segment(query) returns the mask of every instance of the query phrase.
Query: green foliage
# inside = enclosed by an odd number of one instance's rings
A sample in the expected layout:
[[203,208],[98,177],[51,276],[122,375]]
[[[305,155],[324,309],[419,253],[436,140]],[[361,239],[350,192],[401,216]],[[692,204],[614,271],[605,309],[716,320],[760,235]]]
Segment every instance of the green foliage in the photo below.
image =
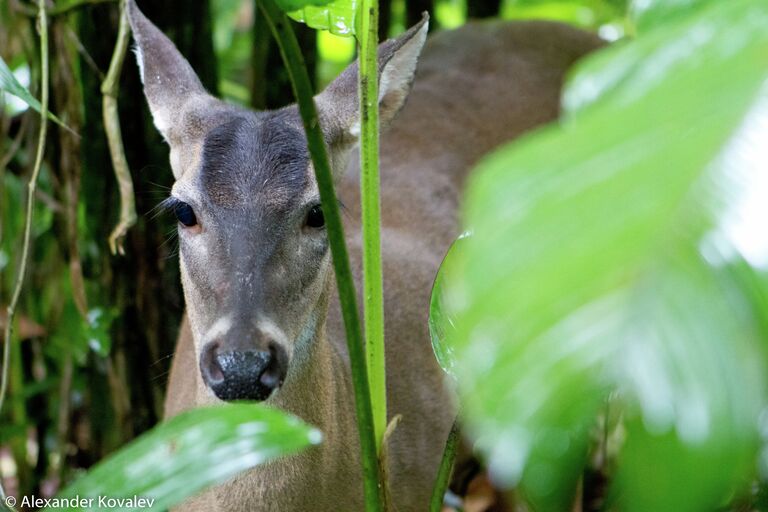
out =
[[[765,194],[764,163],[754,150],[765,127],[768,69],[768,5],[759,0],[735,0],[727,2],[704,2],[662,25],[660,9],[643,11],[647,20],[656,19],[654,29],[629,43],[604,50],[580,66],[566,90],[567,119],[500,150],[480,164],[468,191],[463,223],[473,233],[449,257],[433,298],[433,317],[445,338],[436,340],[443,366],[455,365],[466,422],[498,481],[520,486],[536,510],[566,510],[588,455],[590,430],[611,389],[619,390],[627,436],[618,456],[621,468],[614,476],[622,510],[686,511],[709,510],[725,504],[754,477],[759,442],[758,417],[767,404],[766,325],[766,247],[759,245],[758,190]],[[445,361],[452,351],[456,361]]]
[[303,9],[309,7],[321,7],[325,6],[333,0],[276,0],[277,5],[285,12],[290,12]]
[[501,10],[501,16],[506,19],[543,19],[554,20],[572,24],[587,29],[596,29],[606,24],[612,23],[622,25],[625,11],[625,0],[587,0],[583,1],[523,0],[507,1]]
[[[243,471],[281,456],[293,454],[320,442],[322,435],[318,430],[307,426],[294,417],[264,406],[251,404],[235,404],[191,410],[175,417],[142,436],[98,465],[63,491],[59,497],[91,497],[104,496],[123,498],[138,496],[154,500],[153,509],[162,509],[175,505],[211,485],[222,482]],[[134,510],[129,506],[120,506],[111,510]]]
[[644,30],[660,24],[664,24],[677,17],[681,17],[694,11],[701,8],[704,4],[711,3],[717,0],[633,0],[630,6],[629,12],[630,16],[639,29]]
[[[289,3],[297,5],[290,9],[285,9],[293,19],[305,23],[310,27],[320,30],[327,30],[335,35],[344,36],[354,36],[358,31],[357,18],[358,0],[337,0],[319,3],[297,1]],[[302,2],[305,6],[299,6]]]
[[242,0],[222,0],[212,3],[213,15],[213,41],[220,73],[219,88],[222,95],[229,100],[245,105],[249,103],[250,92],[241,78],[247,73],[253,45],[253,39],[249,24],[244,23],[245,14]]
[[[16,78],[4,60],[0,56],[0,91],[4,91],[14,95],[23,101],[33,109],[39,113],[41,112],[41,104]],[[48,112],[48,118],[63,127],[67,126],[54,115]]]

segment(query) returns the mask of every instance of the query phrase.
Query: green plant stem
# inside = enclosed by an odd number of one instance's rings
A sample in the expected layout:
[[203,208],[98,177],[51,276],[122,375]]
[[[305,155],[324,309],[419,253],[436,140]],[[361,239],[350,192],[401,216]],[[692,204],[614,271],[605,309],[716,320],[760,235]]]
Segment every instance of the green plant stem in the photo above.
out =
[[125,0],[121,0],[120,5],[120,21],[117,39],[111,60],[109,70],[101,86],[103,109],[103,117],[104,125],[115,175],[118,183],[120,195],[120,215],[118,223],[110,234],[109,239],[109,244],[112,254],[124,254],[123,240],[129,228],[135,224],[136,218],[133,184],[123,145],[118,110],[119,79],[130,38],[130,28],[127,16]]
[[361,118],[361,190],[363,250],[364,300],[364,322],[369,383],[373,408],[374,430],[378,453],[381,453],[383,438],[387,423],[386,384],[384,333],[383,283],[381,249],[381,218],[379,160],[378,75],[377,49],[378,43],[378,0],[363,0],[361,4],[361,29],[359,33],[359,94]]
[[303,123],[319,189],[333,261],[350,358],[357,420],[363,467],[365,504],[367,512],[382,511],[382,488],[377,458],[369,384],[354,287],[332,175],[315,105],[312,88],[298,43],[286,16],[272,0],[260,0],[259,4],[273,32],[288,71]]
[[[28,187],[23,243],[20,264],[11,300],[7,308],[6,322],[3,339],[4,343],[2,367],[0,378],[0,413],[1,413],[7,391],[10,351],[12,341],[14,316],[21,292],[25,275],[28,260],[35,200],[35,192],[44,154],[47,134],[47,129],[49,90],[48,22],[46,14],[45,0],[38,0],[39,22],[41,57],[41,119],[35,160]],[[0,479],[0,498],[5,504],[5,492]],[[6,503],[7,508],[14,509]]]
[[459,435],[458,417],[454,422],[448,436],[436,479],[433,490],[430,503],[430,512],[441,512],[445,493],[447,489],[451,472],[455,457]]

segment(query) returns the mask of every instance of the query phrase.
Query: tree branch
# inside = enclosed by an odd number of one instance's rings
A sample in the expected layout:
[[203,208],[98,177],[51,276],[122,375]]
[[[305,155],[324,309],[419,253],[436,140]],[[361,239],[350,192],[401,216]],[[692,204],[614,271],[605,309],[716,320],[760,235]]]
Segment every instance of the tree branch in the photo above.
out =
[[130,29],[127,17],[125,1],[121,0],[120,5],[120,21],[117,41],[106,77],[102,83],[101,90],[103,97],[103,120],[109,146],[112,162],[120,193],[120,215],[118,223],[109,236],[109,244],[112,254],[125,255],[123,240],[127,232],[136,222],[136,217],[133,184],[123,145],[119,117],[117,100],[119,88],[119,79],[130,38]]

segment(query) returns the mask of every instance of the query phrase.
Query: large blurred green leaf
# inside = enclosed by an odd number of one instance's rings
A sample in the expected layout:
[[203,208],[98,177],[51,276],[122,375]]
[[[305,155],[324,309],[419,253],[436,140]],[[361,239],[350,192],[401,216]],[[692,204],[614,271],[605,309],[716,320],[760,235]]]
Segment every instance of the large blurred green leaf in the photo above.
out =
[[751,265],[768,265],[768,247],[754,248],[761,224],[744,204],[768,193],[765,156],[755,149],[768,124],[768,109],[761,103],[768,72],[768,3],[761,0],[729,0],[593,59],[573,81],[570,92],[590,99],[560,126],[551,127],[503,149],[482,162],[469,186],[464,219],[473,235],[448,263],[443,299],[455,328],[446,340],[457,357],[455,365],[467,424],[499,482],[519,485],[537,510],[566,510],[585,456],[587,432],[609,389],[620,388],[627,409],[629,434],[620,478],[622,510],[678,512],[713,509],[752,473],[758,439],[757,418],[766,403],[765,312],[754,300],[765,295],[765,280],[756,278]]
[[[39,101],[30,93],[28,89],[18,82],[13,73],[2,58],[0,56],[0,91],[5,91],[19,98],[36,111],[40,113],[42,107]],[[50,112],[48,112],[48,118],[63,127],[69,129],[63,122]]]
[[[63,491],[59,497],[93,497],[130,498],[136,496],[154,500],[152,510],[161,510],[179,503],[207,487],[224,481],[245,470],[279,457],[296,453],[309,446],[320,442],[321,433],[289,415],[261,405],[235,404],[225,406],[196,409],[182,414],[157,427],[98,465]],[[128,505],[121,505],[109,510],[139,510]],[[73,510],[99,510],[97,499],[92,506]]]
[[717,0],[632,0],[629,9],[630,16],[637,26],[641,31],[662,24],[700,9],[703,4],[707,3],[711,3]]
[[[608,109],[622,108],[649,88],[663,83],[671,72],[688,73],[707,66],[708,62],[714,57],[726,60],[741,44],[740,39],[757,30],[753,25],[745,26],[744,32],[732,25],[726,34],[717,34],[731,22],[739,26],[741,13],[728,8],[728,3],[712,5],[708,12],[721,14],[726,19],[719,19],[714,15],[699,16],[693,23],[689,18],[678,18],[660,30],[654,31],[628,44],[618,44],[607,48],[589,57],[577,65],[576,72],[571,78],[563,96],[563,106],[567,115],[575,115],[596,103],[596,107]],[[699,98],[697,83],[687,83],[688,91],[694,96]],[[723,44],[719,46],[714,45],[714,38]],[[756,3],[753,8],[760,9]],[[654,58],[646,58],[653,54]],[[723,77],[710,77],[716,79]]]

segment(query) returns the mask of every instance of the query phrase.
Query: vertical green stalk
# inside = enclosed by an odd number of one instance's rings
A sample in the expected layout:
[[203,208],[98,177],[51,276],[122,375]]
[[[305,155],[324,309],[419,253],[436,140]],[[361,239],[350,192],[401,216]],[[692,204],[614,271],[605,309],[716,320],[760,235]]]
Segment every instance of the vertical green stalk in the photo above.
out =
[[361,330],[357,309],[355,292],[337,199],[334,189],[332,175],[314,101],[312,88],[298,43],[286,17],[273,0],[260,0],[259,4],[277,41],[289,75],[307,136],[308,148],[313,162],[329,239],[350,357],[356,414],[360,439],[364,477],[365,506],[367,512],[379,512],[383,510],[382,492],[373,423],[370,392]]
[[364,303],[364,317],[367,364],[373,410],[374,428],[377,450],[381,453],[387,417],[384,330],[383,285],[381,247],[381,216],[379,162],[378,80],[377,48],[378,44],[378,0],[361,0],[361,29],[359,33],[359,93],[361,120],[361,188],[363,243]]
[[448,435],[446,443],[431,497],[429,512],[440,512],[443,507],[444,496],[449,484],[449,480],[454,462],[459,437],[458,416]]

